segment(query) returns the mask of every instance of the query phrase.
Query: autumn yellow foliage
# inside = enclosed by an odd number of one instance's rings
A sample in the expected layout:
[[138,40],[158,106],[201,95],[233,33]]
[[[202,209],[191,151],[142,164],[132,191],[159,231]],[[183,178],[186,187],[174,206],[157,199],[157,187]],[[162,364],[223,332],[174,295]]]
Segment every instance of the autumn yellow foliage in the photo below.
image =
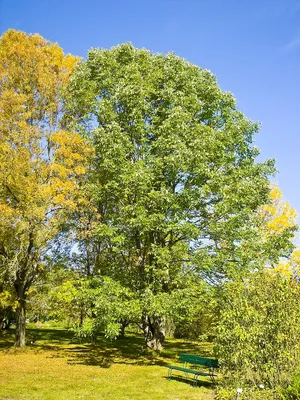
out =
[[[264,205],[260,211],[260,215],[263,221],[262,227],[263,233],[263,237],[268,238],[281,234],[286,230],[290,229],[294,230],[296,226],[296,221],[297,213],[283,197],[281,190],[278,187],[274,185],[271,189],[269,194],[270,200],[268,204]],[[286,276],[291,276],[297,273],[300,263],[300,252],[299,248],[296,248],[288,259],[282,259],[277,265],[270,269],[268,269],[271,274],[279,273]]]
[[287,201],[283,200],[282,193],[276,185],[270,190],[270,203],[264,206],[261,212],[266,222],[265,227],[265,234],[270,235],[275,234],[287,228],[292,227],[296,224],[296,219],[297,215],[295,210],[289,205]]
[[0,269],[1,275],[9,273],[17,290],[21,289],[18,298],[23,297],[40,270],[42,253],[46,248],[47,243],[57,234],[59,227],[69,212],[75,209],[80,193],[80,179],[85,173],[88,159],[91,154],[91,150],[87,143],[78,133],[65,130],[61,123],[64,112],[62,94],[72,71],[79,59],[70,55],[65,55],[57,44],[53,44],[36,34],[30,35],[10,29],[0,38]]
[[0,223],[2,247],[5,252],[10,242],[5,240],[8,231],[21,235],[31,232],[34,240],[39,242],[53,237],[54,220],[61,216],[57,213],[67,208],[74,209],[78,188],[78,177],[85,173],[86,160],[90,151],[86,143],[78,134],[61,129],[60,125],[61,107],[62,107],[60,94],[78,59],[69,55],[65,56],[61,48],[56,44],[52,44],[38,35],[27,35],[22,32],[11,30],[2,36],[0,44],[0,80],[1,84],[0,107],[0,208],[1,212]]

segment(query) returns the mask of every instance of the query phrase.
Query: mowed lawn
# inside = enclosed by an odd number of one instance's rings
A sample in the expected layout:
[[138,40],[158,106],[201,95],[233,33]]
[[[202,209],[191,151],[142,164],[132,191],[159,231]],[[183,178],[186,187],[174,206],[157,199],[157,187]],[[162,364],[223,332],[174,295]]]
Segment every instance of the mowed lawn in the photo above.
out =
[[28,341],[35,341],[25,349],[16,349],[12,347],[13,341],[13,331],[0,333],[0,400],[69,400],[75,399],[138,400],[152,399],[157,400],[210,400],[214,398],[214,388],[209,379],[199,379],[198,387],[193,387],[190,382],[178,376],[171,380],[167,379],[168,372],[166,365],[176,363],[176,354],[183,352],[205,356],[210,355],[210,345],[206,343],[192,343],[173,339],[167,341],[164,351],[160,355],[154,354],[145,354],[143,347],[143,338],[138,335],[128,334],[126,338],[114,341],[99,339],[96,345],[76,343],[72,340],[72,334],[63,329],[28,329]]

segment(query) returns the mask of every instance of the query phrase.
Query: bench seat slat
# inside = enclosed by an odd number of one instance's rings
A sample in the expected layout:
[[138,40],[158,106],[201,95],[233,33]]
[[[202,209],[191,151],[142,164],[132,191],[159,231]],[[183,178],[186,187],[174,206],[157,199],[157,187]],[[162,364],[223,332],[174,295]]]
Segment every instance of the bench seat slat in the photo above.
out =
[[179,359],[180,361],[192,364],[205,366],[211,368],[218,368],[218,360],[210,358],[197,356],[193,355],[185,354],[179,354]]
[[[211,376],[213,375],[208,373],[207,373],[197,370],[190,369],[178,366],[169,366],[169,369],[182,371],[185,372],[190,373],[196,375],[207,376]],[[217,376],[215,375],[214,375],[213,376]]]

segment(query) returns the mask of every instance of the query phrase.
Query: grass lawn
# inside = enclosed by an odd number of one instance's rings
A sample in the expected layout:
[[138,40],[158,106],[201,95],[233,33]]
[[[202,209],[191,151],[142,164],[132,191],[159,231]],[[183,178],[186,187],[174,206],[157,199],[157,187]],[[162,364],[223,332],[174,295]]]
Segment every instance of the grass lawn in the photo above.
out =
[[160,355],[154,354],[145,354],[143,350],[143,337],[129,333],[126,338],[114,341],[102,339],[98,340],[97,345],[75,343],[72,339],[72,334],[63,329],[32,328],[27,331],[28,341],[32,338],[36,341],[25,349],[16,349],[12,347],[13,341],[13,331],[0,332],[0,400],[71,400],[75,399],[136,400],[204,400],[212,400],[214,388],[209,379],[199,377],[198,387],[192,387],[190,382],[178,377],[168,381],[166,365],[176,363],[176,355],[180,352],[184,352],[206,356],[210,354],[210,344],[200,344],[171,339],[166,342],[164,351]]

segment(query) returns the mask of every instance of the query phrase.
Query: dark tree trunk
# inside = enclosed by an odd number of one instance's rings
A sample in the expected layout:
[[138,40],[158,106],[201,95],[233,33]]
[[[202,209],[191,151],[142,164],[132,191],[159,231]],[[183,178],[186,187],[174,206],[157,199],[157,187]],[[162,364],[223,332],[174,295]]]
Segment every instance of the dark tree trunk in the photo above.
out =
[[0,317],[0,330],[8,330],[12,322],[12,312],[7,312],[5,316],[4,317]]
[[15,287],[17,292],[18,298],[18,304],[16,312],[16,324],[15,343],[15,347],[23,347],[26,345],[25,341],[26,327],[25,329],[26,319],[26,307],[25,290],[24,285],[19,285]]
[[[9,306],[10,307],[3,308],[0,314],[0,330],[4,329],[5,330],[9,329],[13,319],[15,319],[15,314],[11,307]],[[1,294],[1,290],[0,292]]]
[[4,322],[3,328],[4,330],[8,330],[9,329],[12,322],[11,319],[6,319]]
[[[1,312],[0,313],[0,330],[2,330],[4,326],[5,322],[5,308],[1,310],[3,311]],[[3,288],[3,283],[1,283],[0,286],[0,294],[3,293],[4,289]]]
[[153,350],[161,351],[163,349],[163,345],[165,340],[165,322],[164,318],[159,317],[155,317],[145,316],[143,319],[143,325],[144,335],[146,343],[147,348]]
[[121,325],[120,331],[118,337],[118,339],[121,339],[125,337],[125,330],[126,328],[129,324],[130,323],[126,320],[121,319],[120,321]]

